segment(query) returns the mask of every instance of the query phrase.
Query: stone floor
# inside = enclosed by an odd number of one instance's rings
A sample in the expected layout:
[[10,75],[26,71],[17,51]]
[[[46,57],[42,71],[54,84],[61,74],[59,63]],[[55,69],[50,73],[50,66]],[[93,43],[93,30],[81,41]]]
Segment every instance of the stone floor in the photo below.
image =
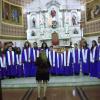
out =
[[[45,100],[100,100],[100,87],[99,85],[97,86],[79,86],[71,87],[73,86],[69,87],[70,86],[66,87],[49,87],[47,90],[46,95],[47,99]],[[2,89],[2,100],[37,100],[37,89],[35,88],[18,88],[14,89]],[[41,96],[42,94],[44,92],[41,92]],[[43,100],[42,98],[41,100]]]
[[[100,79],[94,78],[88,76],[84,76],[80,75],[81,76],[53,76],[55,77],[51,76],[50,79],[48,86],[51,87],[53,87],[58,86],[56,87],[61,86],[80,86],[95,85],[100,85]],[[1,81],[2,88],[14,88],[17,87],[15,88],[23,87],[21,88],[26,87],[36,87],[37,85],[35,79],[35,77],[32,77],[28,78],[22,78],[10,79],[6,79]]]

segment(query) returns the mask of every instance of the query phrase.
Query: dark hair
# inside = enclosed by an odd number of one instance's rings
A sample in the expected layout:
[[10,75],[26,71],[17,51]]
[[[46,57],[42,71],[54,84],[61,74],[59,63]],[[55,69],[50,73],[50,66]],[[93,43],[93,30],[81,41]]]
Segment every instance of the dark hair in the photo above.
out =
[[85,46],[84,48],[88,48],[88,46],[87,41],[82,42],[86,45]]
[[98,37],[99,39],[100,37],[100,36]]
[[[46,42],[43,42],[41,46],[41,49],[47,49],[48,47]],[[44,48],[43,46],[45,43],[46,47]]]
[[50,48],[53,48],[53,45],[51,45]]
[[74,45],[78,45],[76,42]]
[[33,42],[33,45],[35,43],[37,46],[37,42],[34,42]]
[[30,47],[30,44],[27,40],[24,44],[24,48],[28,48],[26,47],[26,43],[28,43],[28,47]]
[[8,43],[8,44],[12,44],[13,46],[13,42],[11,41],[9,42]]
[[16,54],[21,54],[21,50],[20,47],[17,47],[16,50]]
[[[91,42],[96,44],[94,45],[97,46],[97,42],[94,40]],[[94,47],[92,43],[91,51],[92,51]]]

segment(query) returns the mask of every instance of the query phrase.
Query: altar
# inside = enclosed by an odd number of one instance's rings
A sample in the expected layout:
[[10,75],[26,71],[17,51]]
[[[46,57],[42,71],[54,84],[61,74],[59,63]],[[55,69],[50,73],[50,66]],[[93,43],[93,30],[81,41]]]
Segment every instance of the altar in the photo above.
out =
[[[41,0],[34,0],[31,4],[27,5],[26,9],[27,15],[27,41],[28,39],[31,43],[36,42],[38,42],[39,47],[44,40],[48,45],[49,46],[53,45],[58,46],[69,46],[70,44],[71,41],[73,43],[71,44],[78,43],[81,38],[82,38],[83,34],[83,32],[81,28],[80,27],[81,15],[80,2],[76,0],[74,0],[78,6],[74,7],[65,0],[62,1],[58,0],[47,0],[49,1]],[[35,5],[39,4],[38,5],[38,6]],[[56,35],[53,34],[56,33]]]

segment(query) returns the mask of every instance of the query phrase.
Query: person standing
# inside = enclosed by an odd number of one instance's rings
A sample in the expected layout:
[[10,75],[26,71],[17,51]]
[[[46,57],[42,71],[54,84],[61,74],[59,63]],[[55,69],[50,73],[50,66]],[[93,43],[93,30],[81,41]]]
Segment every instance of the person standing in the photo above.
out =
[[63,60],[63,54],[60,50],[62,49],[58,49],[56,52],[56,61],[57,59],[56,66],[56,75],[63,75],[64,73]]
[[3,79],[7,77],[7,72],[6,59],[4,48],[2,46],[1,51],[0,61],[1,67],[1,78]]
[[97,77],[97,58],[98,60],[97,56],[98,58],[97,54],[98,56],[97,51],[97,43],[94,39],[92,42],[92,46],[90,52],[90,76],[93,77]]
[[22,55],[20,47],[17,47],[16,50],[16,60],[17,64],[16,62],[17,73],[17,77],[23,77],[23,73],[24,75],[23,70],[22,58],[21,60],[22,56]]
[[24,47],[22,51],[22,61],[24,69],[24,76],[26,77],[30,77],[31,76],[32,64],[32,49],[29,42],[27,40],[24,44]]
[[50,72],[51,75],[57,75],[57,53],[53,48],[53,46],[51,46],[49,52],[49,59],[51,67]]
[[44,51],[43,48],[40,52],[39,57],[37,58],[35,63],[37,67],[36,75],[36,79],[38,86],[37,85],[38,91],[38,96],[37,100],[40,100],[41,96],[41,86],[43,86],[43,100],[46,100],[46,96],[47,84],[49,80],[49,72],[51,65],[50,67],[50,63],[46,55],[45,49]]
[[45,50],[47,58],[49,57],[49,50],[48,46],[46,42],[43,42],[41,46],[41,49]]
[[64,65],[63,63],[64,71],[64,75],[67,76],[73,75],[73,71],[72,62],[72,50],[71,49],[73,48],[68,48],[70,49],[66,49],[63,53],[64,61],[63,60]]
[[78,44],[76,43],[75,42],[74,47],[72,51],[73,64],[73,72],[75,75],[79,75],[80,73],[80,49],[78,48]]
[[97,66],[97,78],[100,78],[100,37],[98,37],[98,48],[97,52],[98,56],[97,54],[98,58],[96,59],[98,59]]
[[15,78],[17,73],[16,68],[16,53],[13,51],[12,46],[9,46],[7,51],[6,54],[6,58],[7,70],[7,74],[9,78]]
[[81,57],[82,67],[82,71],[83,75],[89,75],[90,71],[90,48],[89,50],[88,45],[86,41],[83,41],[83,46],[81,50]]
[[31,74],[32,76],[36,76],[36,67],[35,62],[37,58],[38,56],[39,58],[39,54],[40,48],[39,50],[37,42],[35,42],[33,43],[32,54],[32,67]]
[[[2,75],[1,66],[1,61],[0,63],[0,79],[2,79]],[[2,53],[1,52],[2,45],[2,42],[0,40],[0,58]]]

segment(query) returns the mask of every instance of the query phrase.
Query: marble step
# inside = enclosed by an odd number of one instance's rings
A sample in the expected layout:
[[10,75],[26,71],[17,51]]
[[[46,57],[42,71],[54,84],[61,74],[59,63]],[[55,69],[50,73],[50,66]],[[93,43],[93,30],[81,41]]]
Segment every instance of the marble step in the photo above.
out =
[[[53,77],[54,76],[50,77],[50,82],[49,80],[48,86],[52,87],[55,86],[53,87],[58,86],[56,87],[63,86],[80,86],[95,85],[100,85],[100,79],[95,78],[87,76],[55,76]],[[22,78],[8,79],[2,80],[1,83],[2,88],[17,88],[32,87],[36,87],[37,85],[35,78],[36,77],[31,77],[27,78]]]

